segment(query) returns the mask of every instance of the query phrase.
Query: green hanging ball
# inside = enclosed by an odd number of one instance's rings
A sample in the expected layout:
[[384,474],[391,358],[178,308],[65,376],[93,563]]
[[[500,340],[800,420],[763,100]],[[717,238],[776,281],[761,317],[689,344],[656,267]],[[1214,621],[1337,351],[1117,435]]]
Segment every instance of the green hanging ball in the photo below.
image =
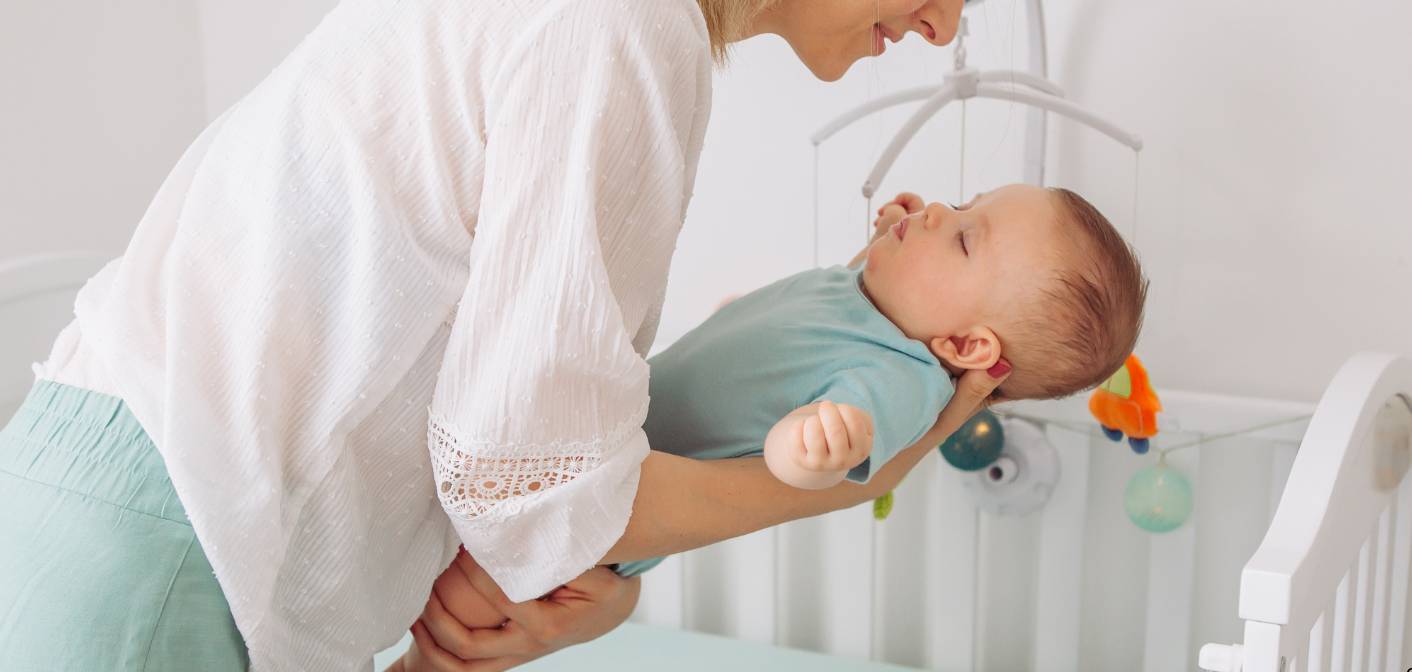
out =
[[1170,532],[1182,526],[1192,511],[1193,499],[1190,481],[1179,472],[1160,462],[1159,464],[1139,470],[1130,480],[1125,493],[1125,507],[1127,515],[1134,524],[1147,531],[1155,533]]
[[991,411],[983,410],[975,415],[940,446],[939,450],[948,463],[961,471],[976,471],[986,468],[996,461],[1001,454],[1004,443],[1004,434],[998,417]]
[[893,508],[894,502],[894,493],[890,491],[873,501],[873,514],[875,519],[879,521],[885,520],[890,514]]

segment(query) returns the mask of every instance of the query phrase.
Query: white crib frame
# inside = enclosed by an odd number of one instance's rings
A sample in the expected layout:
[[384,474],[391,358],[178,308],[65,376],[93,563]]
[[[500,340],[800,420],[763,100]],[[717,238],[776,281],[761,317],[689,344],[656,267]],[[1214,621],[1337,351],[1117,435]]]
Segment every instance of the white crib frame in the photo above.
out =
[[[0,325],[10,329],[33,328],[33,325],[19,324],[14,313],[16,307],[41,297],[52,296],[56,301],[61,297],[66,303],[72,304],[74,294],[115,255],[91,249],[70,250],[4,259],[0,259]],[[23,400],[31,382],[27,376],[18,381],[6,376],[0,376],[0,411],[4,411]],[[46,352],[25,353],[39,360]],[[7,350],[0,355],[7,358],[16,354]],[[8,420],[8,415],[0,415],[0,424]],[[13,388],[9,387],[13,383],[19,383]]]
[[1412,479],[1405,478],[1406,460],[1401,461],[1396,487],[1380,489],[1375,482],[1378,458],[1372,437],[1376,415],[1389,403],[1407,403],[1412,410],[1412,358],[1366,352],[1349,359],[1326,389],[1300,447],[1278,507],[1264,539],[1243,570],[1240,583],[1239,615],[1245,622],[1243,643],[1230,646],[1209,644],[1201,649],[1201,668],[1215,672],[1340,672],[1401,670],[1408,590],[1409,548],[1412,535]]

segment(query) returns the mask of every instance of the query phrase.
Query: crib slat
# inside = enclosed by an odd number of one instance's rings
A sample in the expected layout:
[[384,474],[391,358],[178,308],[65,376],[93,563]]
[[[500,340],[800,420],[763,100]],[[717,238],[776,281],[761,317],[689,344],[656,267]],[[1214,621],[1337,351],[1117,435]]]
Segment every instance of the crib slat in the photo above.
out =
[[1367,636],[1372,599],[1369,593],[1372,576],[1372,568],[1371,561],[1376,551],[1377,540],[1375,536],[1366,540],[1361,547],[1358,558],[1358,576],[1355,607],[1353,618],[1352,651],[1350,670],[1355,672],[1367,669],[1365,665],[1367,646]]
[[1368,651],[1368,669],[1375,671],[1383,669],[1383,655],[1386,637],[1387,607],[1391,549],[1392,545],[1391,529],[1395,508],[1391,505],[1380,517],[1377,534],[1378,548],[1375,558],[1374,581],[1372,585],[1372,615],[1370,623],[1370,637]]
[[772,610],[775,592],[772,572],[758,570],[767,566],[773,555],[772,531],[765,530],[712,545],[692,552],[685,568],[686,626],[691,629],[767,644],[773,640],[775,619]]
[[[1190,669],[1189,656],[1192,649],[1190,639],[1195,561],[1196,515],[1176,531],[1149,537],[1149,563],[1143,672],[1183,672]],[[1186,474],[1199,474],[1199,451],[1190,450],[1170,454],[1166,459],[1172,467]]]
[[833,556],[821,559],[824,565],[837,576],[859,576],[860,580],[857,585],[845,591],[841,586],[826,590],[828,611],[823,620],[826,626],[825,652],[865,659],[868,655],[871,637],[870,628],[861,625],[857,619],[860,615],[868,616],[870,591],[863,588],[874,578],[870,571],[872,549],[868,543],[872,528],[876,523],[873,517],[871,505],[860,505],[833,515],[835,521],[826,531],[826,552]]
[[1306,668],[1309,672],[1326,672],[1327,668],[1326,662],[1328,633],[1326,618],[1328,611],[1324,611],[1319,615],[1309,633],[1309,641],[1307,649]]
[[1352,628],[1352,602],[1355,596],[1352,594],[1356,587],[1357,569],[1355,564],[1343,577],[1336,592],[1332,633],[1330,664],[1330,672],[1351,672],[1348,665],[1349,641]]
[[641,586],[640,599],[630,619],[634,622],[663,627],[680,629],[684,627],[684,618],[686,606],[683,599],[684,593],[683,558],[687,554],[677,554],[667,558],[657,567],[643,575]]
[[926,535],[927,552],[932,570],[926,576],[931,595],[927,609],[929,639],[931,644],[929,654],[930,666],[937,670],[973,670],[975,639],[975,601],[973,592],[976,580],[975,551],[977,547],[977,513],[960,482],[960,474],[935,455],[933,468],[937,471],[936,487],[930,489],[933,500],[927,511],[934,516],[931,532]]
[[770,530],[771,537],[772,611],[771,643],[775,645],[783,645],[785,628],[788,616],[784,608],[785,604],[783,578],[785,570],[784,565],[784,525],[778,525]]
[[1409,555],[1412,551],[1412,478],[1404,477],[1396,495],[1395,538],[1391,573],[1392,579],[1391,584],[1388,626],[1387,661],[1392,662],[1405,661],[1403,657],[1404,631],[1406,620],[1409,574],[1412,570]]
[[1032,671],[1078,672],[1083,575],[1084,531],[1088,514],[1089,436],[1052,427],[1045,433],[1059,454],[1061,475],[1050,501],[1043,510],[1039,543],[1039,553]]
[[877,542],[874,612],[873,633],[875,659],[917,667],[928,665],[927,650],[930,635],[925,620],[930,596],[925,587],[932,581],[934,569],[925,553],[922,541],[935,534],[950,534],[949,530],[937,529],[931,494],[938,486],[936,469],[925,463],[894,492],[894,507],[888,519],[873,524]]
[[880,643],[882,620],[881,614],[883,571],[881,533],[878,523],[868,525],[868,571],[866,584],[868,593],[867,608],[865,614],[869,628],[869,634],[867,644],[867,660],[878,661],[881,654]]

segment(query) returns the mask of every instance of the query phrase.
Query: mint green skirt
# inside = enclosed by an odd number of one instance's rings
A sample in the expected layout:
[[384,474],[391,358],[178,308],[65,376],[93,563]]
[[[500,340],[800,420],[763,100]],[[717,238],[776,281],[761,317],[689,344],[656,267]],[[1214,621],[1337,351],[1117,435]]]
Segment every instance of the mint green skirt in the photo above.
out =
[[7,672],[137,670],[225,671],[247,669],[248,655],[225,598],[171,484],[161,456],[121,399],[41,379],[0,434],[0,670]]

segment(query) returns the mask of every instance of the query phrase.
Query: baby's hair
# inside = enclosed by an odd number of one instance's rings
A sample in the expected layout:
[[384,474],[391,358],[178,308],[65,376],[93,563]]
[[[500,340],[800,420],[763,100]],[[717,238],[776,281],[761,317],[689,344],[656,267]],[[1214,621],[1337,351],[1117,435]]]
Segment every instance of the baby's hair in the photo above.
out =
[[1018,347],[1001,347],[1015,371],[996,393],[1006,399],[1048,399],[1070,395],[1099,385],[1120,368],[1135,346],[1142,322],[1148,284],[1135,253],[1104,215],[1084,198],[1065,188],[1050,188],[1058,212],[1061,236],[1070,246],[1055,276],[1043,285],[1024,319],[1003,339]]

